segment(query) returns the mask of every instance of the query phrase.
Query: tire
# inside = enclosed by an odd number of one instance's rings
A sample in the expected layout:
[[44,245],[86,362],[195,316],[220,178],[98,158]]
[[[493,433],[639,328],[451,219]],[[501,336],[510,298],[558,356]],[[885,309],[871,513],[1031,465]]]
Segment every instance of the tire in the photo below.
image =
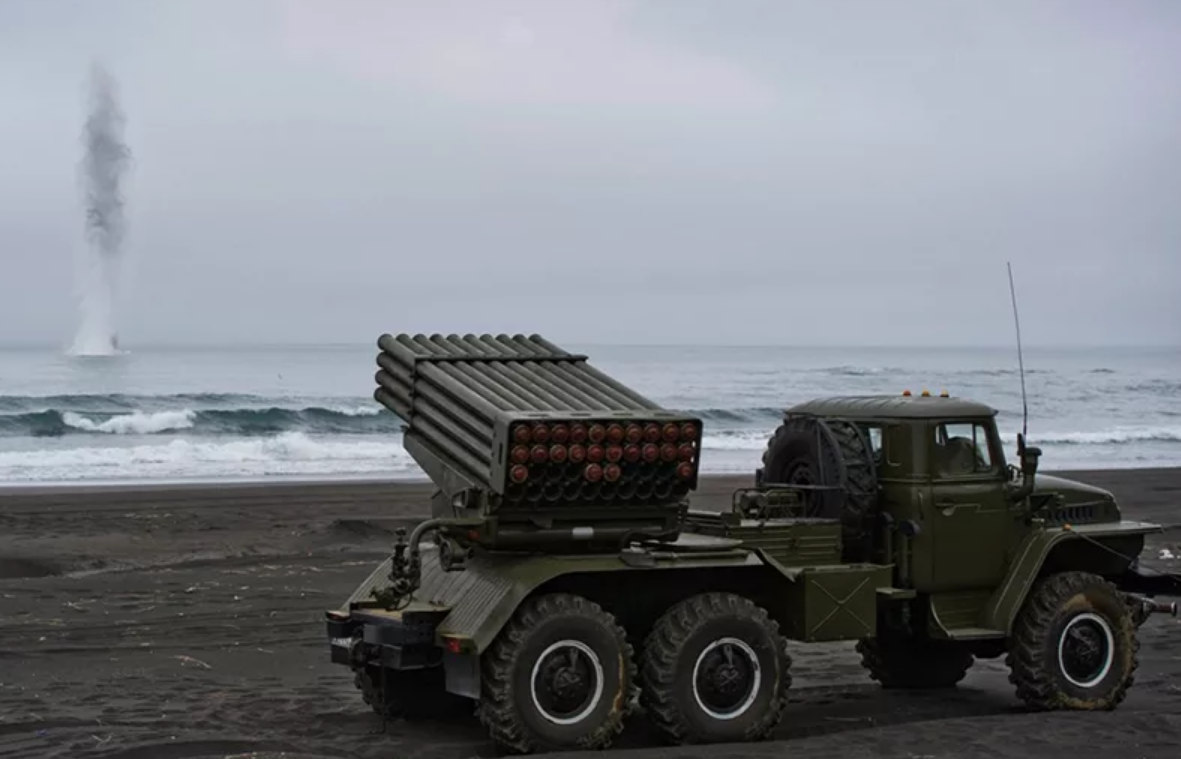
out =
[[861,656],[862,664],[872,679],[879,682],[884,689],[916,690],[953,688],[964,678],[975,660],[967,646],[953,642],[907,638],[866,638],[858,641],[855,648]]
[[764,483],[819,485],[835,489],[802,493],[807,516],[840,520],[842,526],[843,560],[850,562],[867,560],[872,550],[873,523],[878,513],[878,484],[871,445],[860,429],[853,424],[837,420],[823,421],[808,417],[789,417],[772,435],[762,457]]
[[445,675],[442,667],[399,671],[386,669],[373,665],[369,665],[354,672],[354,684],[361,692],[364,701],[382,720],[437,718],[471,710],[472,702],[468,699],[445,691]]
[[1099,576],[1083,572],[1064,572],[1042,579],[1028,597],[1014,625],[1007,661],[1011,671],[1009,679],[1016,687],[1017,696],[1032,710],[1112,710],[1122,702],[1134,681],[1139,645],[1130,609],[1117,588]]
[[[689,598],[668,610],[655,624],[646,641],[642,656],[640,702],[664,740],[674,744],[755,741],[768,738],[781,720],[791,682],[787,642],[767,612],[746,599],[730,593],[708,593]],[[714,688],[705,687],[711,675],[736,677],[740,690],[726,692],[727,682],[714,681]],[[734,656],[734,663],[725,661],[727,656]]]
[[[538,596],[525,601],[482,657],[482,698],[477,714],[499,749],[507,753],[522,754],[544,751],[607,749],[621,730],[634,698],[635,664],[625,633],[612,615],[584,597],[558,593]],[[564,686],[565,693],[554,691]]]

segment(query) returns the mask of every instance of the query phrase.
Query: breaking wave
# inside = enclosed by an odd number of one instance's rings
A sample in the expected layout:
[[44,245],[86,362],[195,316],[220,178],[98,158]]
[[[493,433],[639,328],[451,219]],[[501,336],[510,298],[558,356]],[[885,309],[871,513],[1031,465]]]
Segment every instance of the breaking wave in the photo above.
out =
[[[202,438],[270,438],[297,433],[312,439],[325,436],[382,437],[381,442],[399,445],[403,421],[374,402],[363,398],[279,398],[234,394],[179,394],[155,396],[105,395],[0,396],[0,437],[67,438],[77,436],[179,436],[195,446]],[[782,418],[782,408],[766,406],[745,408],[709,408],[688,410],[705,421],[706,447],[716,450],[758,450],[764,447],[769,434]],[[1088,431],[1040,432],[1034,428],[1028,438],[1040,445],[1071,446],[1106,446],[1143,443],[1181,444],[1181,426],[1120,427]],[[1002,427],[1011,427],[1011,414],[1002,414]],[[1005,444],[1013,446],[1015,433],[1008,433]]]
[[[344,399],[331,403],[275,405],[275,400],[250,396],[214,395],[179,395],[175,396],[78,396],[22,397],[0,396],[0,437],[60,437],[83,434],[132,435],[168,434],[254,436],[296,432],[312,434],[398,434],[403,426],[403,421],[374,402],[361,399]],[[768,407],[745,409],[706,409],[695,412],[710,426],[726,427],[774,424],[782,414],[781,409]]]
[[105,447],[47,448],[34,450],[0,451],[0,479],[60,480],[135,477],[176,477],[278,475],[292,474],[333,475],[378,473],[386,475],[403,476],[417,474],[417,468],[398,440],[316,440],[301,432],[289,432],[269,437],[226,441],[200,441],[176,439],[163,443]]

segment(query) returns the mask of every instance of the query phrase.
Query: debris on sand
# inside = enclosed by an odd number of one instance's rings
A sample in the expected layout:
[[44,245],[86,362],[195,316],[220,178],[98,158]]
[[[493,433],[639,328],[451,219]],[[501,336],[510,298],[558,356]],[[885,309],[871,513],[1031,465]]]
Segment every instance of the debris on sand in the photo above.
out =
[[187,655],[178,655],[174,657],[182,662],[182,666],[192,664],[204,669],[212,669],[211,665],[205,662]]

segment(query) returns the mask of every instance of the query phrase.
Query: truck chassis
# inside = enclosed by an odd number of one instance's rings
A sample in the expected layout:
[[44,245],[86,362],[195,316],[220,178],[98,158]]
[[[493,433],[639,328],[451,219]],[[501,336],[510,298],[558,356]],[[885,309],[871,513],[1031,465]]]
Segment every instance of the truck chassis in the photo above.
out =
[[1176,605],[1154,599],[1181,591],[1181,578],[1147,572],[1135,560],[1158,525],[1125,520],[1112,494],[1082,483],[1037,474],[1040,451],[1018,436],[1018,466],[1006,465],[992,407],[944,394],[826,398],[792,406],[771,436],[753,487],[735,490],[728,512],[691,509],[703,444],[701,419],[659,406],[539,336],[382,335],[374,399],[405,420],[404,446],[436,485],[430,518],[397,539],[393,552],[340,607],[325,614],[332,661],[350,669],[364,700],[384,719],[424,716],[472,707],[498,747],[510,753],[607,748],[638,708],[672,744],[753,741],[769,738],[780,721],[792,681],[790,644],[853,640],[868,674],[886,688],[949,688],[961,681],[976,658],[1005,658],[1017,695],[1032,709],[1114,710],[1125,698],[1137,667],[1137,629],[1152,613],[1176,613]]

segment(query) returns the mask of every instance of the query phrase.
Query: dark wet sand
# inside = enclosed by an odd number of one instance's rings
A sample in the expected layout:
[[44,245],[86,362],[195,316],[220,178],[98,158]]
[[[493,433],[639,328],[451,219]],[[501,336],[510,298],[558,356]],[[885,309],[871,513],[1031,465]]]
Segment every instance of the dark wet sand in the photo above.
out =
[[[327,662],[322,610],[337,605],[383,556],[397,524],[411,524],[424,514],[429,485],[345,481],[322,483],[129,487],[0,488],[0,757],[143,759],[191,757],[366,757],[455,759],[494,753],[474,719],[415,725],[392,724],[383,735],[343,669]],[[1021,711],[999,661],[979,662],[959,689],[947,694],[885,694],[866,678],[848,644],[795,646],[795,697],[775,741],[754,745],[662,749],[640,718],[632,722],[619,742],[619,757],[789,757],[803,759],[994,757],[1181,757],[1181,621],[1157,616],[1144,626],[1136,687],[1118,712],[1097,714],[1028,714]],[[1069,473],[1115,491],[1128,516],[1173,525],[1181,524],[1181,469]],[[1150,539],[1146,563],[1181,571],[1181,562],[1159,558],[1164,548],[1181,557],[1180,525]],[[696,504],[722,509],[732,488],[747,484],[746,478],[714,478],[704,482]]]

